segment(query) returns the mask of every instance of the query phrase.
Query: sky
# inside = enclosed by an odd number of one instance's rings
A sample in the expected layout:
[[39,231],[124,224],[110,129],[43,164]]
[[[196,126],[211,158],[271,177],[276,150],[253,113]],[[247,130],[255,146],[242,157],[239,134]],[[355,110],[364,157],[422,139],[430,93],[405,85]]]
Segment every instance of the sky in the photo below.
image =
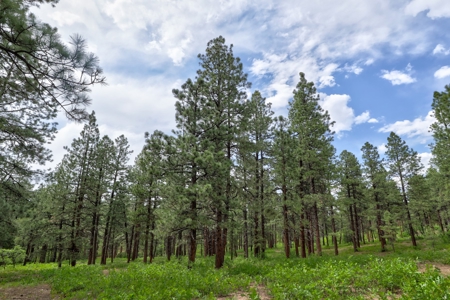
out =
[[[300,73],[304,72],[308,81],[314,82],[320,95],[320,103],[334,122],[335,138],[333,142],[338,154],[345,149],[361,157],[360,149],[366,141],[373,144],[383,153],[390,132],[394,131],[418,152],[426,166],[431,157],[429,144],[433,141],[428,127],[435,121],[430,108],[434,91],[443,91],[445,85],[450,83],[450,0],[317,0],[214,0],[90,0],[74,1],[62,0],[54,7],[45,4],[31,10],[41,21],[57,28],[63,40],[69,42],[72,35],[79,34],[87,41],[88,49],[99,57],[108,85],[93,87],[91,95],[93,102],[88,111],[95,110],[101,134],[114,138],[122,134],[127,137],[133,151],[132,160],[141,150],[144,143],[144,133],[159,130],[169,134],[175,127],[175,99],[172,94],[172,88],[179,88],[189,78],[194,78],[199,65],[197,55],[205,51],[207,42],[220,35],[226,39],[226,43],[234,45],[234,55],[241,58],[252,85],[251,91],[259,90],[271,105],[276,115],[285,115]],[[48,167],[55,167],[65,153],[62,146],[69,146],[82,130],[83,124],[68,122],[62,115],[57,119],[59,132],[49,147],[53,152],[54,161]]]

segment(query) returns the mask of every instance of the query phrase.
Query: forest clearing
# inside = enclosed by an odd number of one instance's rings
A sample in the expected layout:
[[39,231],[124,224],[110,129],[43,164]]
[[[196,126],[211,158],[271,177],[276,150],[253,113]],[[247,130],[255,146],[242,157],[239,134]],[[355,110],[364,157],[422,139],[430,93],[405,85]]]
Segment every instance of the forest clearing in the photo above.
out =
[[281,247],[267,250],[267,258],[256,258],[244,259],[241,252],[235,259],[226,258],[224,267],[218,270],[213,268],[214,262],[212,257],[199,257],[191,268],[187,267],[187,257],[182,257],[168,261],[162,257],[157,257],[152,264],[145,264],[140,260],[127,264],[124,259],[117,259],[114,263],[105,265],[87,265],[85,260],[73,269],[67,260],[60,270],[55,263],[39,264],[30,264],[26,266],[7,267],[0,272],[0,299],[187,299],[233,299],[237,300],[300,299],[443,299],[450,296],[450,242],[441,236],[419,239],[417,248],[410,248],[408,241],[398,241],[395,251],[379,252],[378,244],[370,243],[362,246],[359,252],[354,253],[351,245],[342,246],[340,256],[334,256],[332,248],[324,246],[323,257],[313,255],[306,258],[284,258]]
[[[386,1],[384,6],[375,1],[343,0],[345,6],[332,7],[336,2],[295,0],[289,5],[240,0],[242,7],[231,1],[152,1],[94,0],[78,5],[62,0],[0,0],[0,299],[236,299],[450,299],[450,66],[450,32],[450,12],[447,0],[435,0],[432,5],[424,0]],[[68,29],[88,34],[89,44],[79,33],[68,35]],[[58,29],[40,20],[41,16],[58,24]]]

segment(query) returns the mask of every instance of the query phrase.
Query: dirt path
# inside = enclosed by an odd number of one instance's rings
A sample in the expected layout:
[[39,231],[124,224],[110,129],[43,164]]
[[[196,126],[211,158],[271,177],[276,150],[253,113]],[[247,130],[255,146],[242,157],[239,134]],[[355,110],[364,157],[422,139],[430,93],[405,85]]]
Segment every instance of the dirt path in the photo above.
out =
[[[239,291],[223,297],[218,297],[217,300],[250,300],[250,292],[245,292]],[[258,295],[260,300],[268,300],[272,299],[269,295],[267,291],[265,286],[261,285],[258,285],[252,284],[250,285],[251,289],[256,289],[256,291]]]
[[446,265],[438,262],[428,262],[424,263],[418,263],[418,271],[422,273],[426,271],[426,269],[427,265],[431,265],[434,268],[438,270],[444,276],[449,276],[450,274],[450,265]]
[[21,286],[4,288],[0,288],[0,300],[14,300],[18,299],[35,300],[50,300],[59,299],[59,298],[51,296],[51,287],[46,284],[43,284],[35,286]]

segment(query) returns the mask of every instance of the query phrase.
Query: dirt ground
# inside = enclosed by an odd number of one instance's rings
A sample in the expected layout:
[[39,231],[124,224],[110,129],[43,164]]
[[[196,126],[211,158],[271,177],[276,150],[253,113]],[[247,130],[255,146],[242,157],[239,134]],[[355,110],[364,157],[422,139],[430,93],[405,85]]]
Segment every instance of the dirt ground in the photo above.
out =
[[435,269],[439,270],[442,275],[445,276],[449,276],[450,274],[450,265],[446,265],[441,263],[435,262],[430,262],[426,263],[420,263],[418,264],[418,268],[419,272],[425,272],[426,270],[426,266],[429,265],[433,266]]
[[43,284],[35,286],[21,286],[4,288],[0,288],[0,300],[15,300],[19,299],[34,300],[53,300],[60,299],[56,297],[52,297],[51,292],[51,287],[46,284]]
[[[249,300],[250,296],[248,292],[239,292],[239,291],[223,297],[220,297],[216,299],[218,300]],[[251,288],[256,288],[256,290],[258,294],[260,300],[268,300],[272,299],[268,294],[265,287],[262,285],[251,285]]]

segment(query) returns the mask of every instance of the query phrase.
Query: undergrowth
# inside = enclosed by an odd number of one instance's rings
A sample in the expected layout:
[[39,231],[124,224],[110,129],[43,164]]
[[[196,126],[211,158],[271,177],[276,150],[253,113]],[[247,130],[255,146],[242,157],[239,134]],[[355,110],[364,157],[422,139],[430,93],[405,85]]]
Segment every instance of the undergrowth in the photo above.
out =
[[237,291],[246,292],[253,299],[259,299],[253,287],[256,284],[263,284],[273,299],[450,299],[450,278],[446,278],[430,265],[424,273],[418,272],[417,263],[435,262],[450,263],[449,244],[445,239],[429,238],[420,241],[419,247],[412,248],[407,241],[399,241],[395,247],[396,251],[379,252],[379,245],[372,243],[363,246],[359,252],[354,253],[350,247],[341,247],[339,256],[332,255],[332,249],[326,246],[322,257],[312,255],[305,259],[295,258],[285,259],[282,252],[278,249],[268,249],[265,259],[244,259],[242,255],[232,260],[227,259],[223,268],[219,270],[214,270],[214,257],[199,257],[192,267],[188,269],[186,258],[177,259],[167,262],[162,257],[147,265],[140,262],[126,263],[122,258],[107,266],[79,264],[76,268],[65,265],[59,269],[53,264],[30,264],[26,266],[8,267],[4,270],[0,270],[0,293],[2,287],[19,285],[50,284],[53,292],[64,298],[73,299],[215,299],[219,296],[225,296]]

